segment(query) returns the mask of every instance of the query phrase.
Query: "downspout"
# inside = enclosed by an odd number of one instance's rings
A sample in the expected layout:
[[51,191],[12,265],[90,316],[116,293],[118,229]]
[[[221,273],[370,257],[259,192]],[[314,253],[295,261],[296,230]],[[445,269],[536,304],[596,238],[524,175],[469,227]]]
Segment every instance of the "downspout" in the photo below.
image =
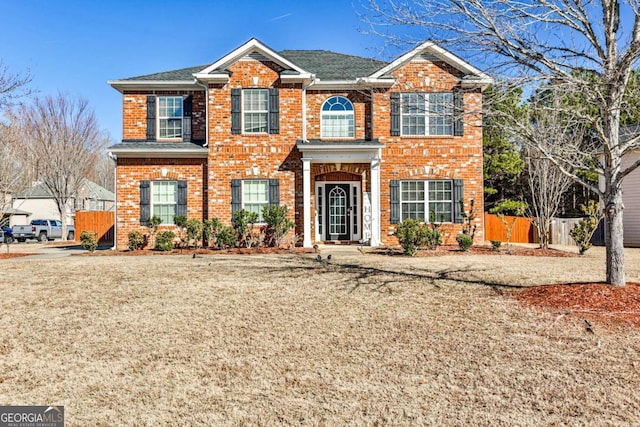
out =
[[114,222],[113,245],[111,250],[117,250],[117,236],[118,206],[118,199],[117,176],[117,155],[113,154],[112,152],[108,152],[109,158],[114,161],[114,191],[115,195],[114,214]]
[[[209,102],[208,84],[202,83],[196,79],[194,79],[194,83],[198,86],[202,87],[205,91],[205,142],[202,147],[208,147],[209,141]],[[192,124],[192,135],[193,133],[193,122]]]
[[303,83],[302,88],[302,141],[307,142],[307,123],[306,92],[308,87],[312,86],[315,82],[315,75],[312,76],[308,84]]

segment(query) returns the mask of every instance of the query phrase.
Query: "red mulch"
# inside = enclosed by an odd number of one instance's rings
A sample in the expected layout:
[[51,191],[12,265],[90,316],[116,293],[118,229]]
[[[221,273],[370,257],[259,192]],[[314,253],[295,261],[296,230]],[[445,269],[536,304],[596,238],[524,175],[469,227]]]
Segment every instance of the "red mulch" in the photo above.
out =
[[305,253],[313,253],[315,249],[297,247],[288,249],[284,248],[255,247],[256,248],[240,248],[218,249],[175,249],[171,251],[163,251],[148,249],[132,251],[128,250],[119,250],[117,251],[109,250],[78,254],[78,256],[98,256],[102,255],[111,256],[137,256],[160,255],[186,255],[193,256],[195,254],[203,255],[226,254],[238,254],[242,255],[263,254]]
[[[576,253],[568,252],[555,249],[548,249],[532,248],[520,246],[511,246],[509,252],[505,247],[501,247],[499,251],[495,251],[491,246],[472,246],[469,250],[465,252],[460,249],[458,245],[440,245],[437,249],[431,250],[422,250],[418,251],[417,256],[422,257],[430,257],[450,255],[501,255],[524,256],[555,257],[575,257],[580,256]],[[373,253],[389,255],[404,255],[403,249],[399,247],[387,247],[385,248],[377,248],[368,250],[367,253]]]
[[33,255],[32,253],[0,253],[0,259],[6,259],[11,258],[22,257],[26,256]]
[[623,287],[607,285],[603,283],[578,283],[576,284],[564,284],[533,287],[515,293],[515,298],[528,305],[551,311],[557,311],[559,315],[570,315],[575,314],[588,319],[597,320],[598,324],[610,327],[619,327],[632,326],[640,329],[640,283],[628,283]]

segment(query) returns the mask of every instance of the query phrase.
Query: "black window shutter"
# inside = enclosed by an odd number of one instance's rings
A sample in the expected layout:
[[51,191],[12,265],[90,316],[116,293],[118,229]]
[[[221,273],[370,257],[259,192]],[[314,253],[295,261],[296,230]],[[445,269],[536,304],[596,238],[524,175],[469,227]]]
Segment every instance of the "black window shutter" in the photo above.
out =
[[391,136],[400,136],[401,132],[400,131],[400,93],[396,92],[392,92],[390,95],[391,105]]
[[390,212],[391,210],[390,223],[392,224],[396,224],[400,222],[400,184],[398,180],[390,180]]
[[186,142],[191,142],[192,136],[192,119],[193,101],[193,97],[190,95],[183,99],[183,140]]
[[150,202],[150,181],[146,180],[144,181],[140,181],[140,225],[146,226],[151,216],[150,207],[151,207]]
[[232,215],[237,211],[241,209],[242,200],[241,191],[241,180],[237,179],[232,179],[231,184],[231,201]]
[[462,179],[454,179],[453,198],[453,203],[454,219],[454,223],[463,223],[463,209],[462,204],[464,200],[464,185]]
[[148,95],[147,98],[147,141],[156,141],[156,95]]
[[280,202],[280,193],[279,180],[277,179],[269,179],[269,206],[278,206]]
[[269,134],[279,134],[280,129],[279,122],[279,92],[278,88],[273,88],[269,90]]
[[236,88],[231,90],[231,122],[232,120],[231,128],[232,134],[241,134],[241,89]]
[[178,181],[177,186],[177,197],[176,216],[187,216],[187,181]]
[[457,90],[453,92],[454,110],[454,136],[464,136],[464,94],[461,90]]

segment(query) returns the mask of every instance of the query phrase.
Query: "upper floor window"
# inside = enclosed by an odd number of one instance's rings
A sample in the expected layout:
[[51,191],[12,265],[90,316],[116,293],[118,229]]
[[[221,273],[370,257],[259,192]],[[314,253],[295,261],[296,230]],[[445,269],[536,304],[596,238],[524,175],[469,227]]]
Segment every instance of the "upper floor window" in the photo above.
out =
[[262,133],[279,134],[279,92],[277,88],[265,89],[239,89],[235,88],[231,90],[231,110],[232,134],[258,134]]
[[321,117],[321,138],[353,138],[355,133],[354,114],[354,108],[352,103],[346,98],[342,96],[335,96],[326,100],[322,106]]
[[183,106],[183,98],[180,96],[162,96],[158,98],[158,125],[159,133],[158,137],[162,139],[171,139],[182,138]]
[[401,93],[401,123],[402,135],[411,136],[432,136],[453,135],[453,93]]
[[172,140],[181,140],[187,142],[191,141],[192,96],[165,96],[147,95],[147,133],[146,137],[148,141],[154,141],[159,139]]
[[247,89],[243,91],[243,129],[244,133],[267,133],[268,129],[269,99],[269,94],[267,89]]

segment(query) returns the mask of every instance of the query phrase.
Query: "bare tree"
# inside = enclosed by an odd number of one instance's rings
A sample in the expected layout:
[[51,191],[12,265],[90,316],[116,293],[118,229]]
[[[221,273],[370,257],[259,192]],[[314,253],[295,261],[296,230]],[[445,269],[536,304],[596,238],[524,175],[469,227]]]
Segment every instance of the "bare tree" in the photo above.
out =
[[27,87],[31,80],[29,73],[22,74],[18,73],[11,73],[6,65],[0,60],[0,111],[13,103],[14,100],[31,94],[32,90]]
[[[495,74],[502,78],[517,80],[518,85],[544,82],[565,93],[574,95],[581,100],[563,110],[591,127],[598,140],[597,148],[585,153],[581,147],[574,146],[576,156],[566,159],[562,153],[548,152],[541,146],[536,147],[565,173],[599,195],[604,207],[606,226],[606,280],[608,284],[625,285],[623,238],[623,209],[621,185],[624,178],[640,165],[640,161],[623,167],[622,157],[640,146],[640,134],[621,140],[619,132],[621,113],[638,94],[628,92],[640,90],[640,86],[629,81],[636,76],[633,71],[640,57],[640,25],[639,0],[532,0],[527,2],[506,0],[364,0],[363,18],[377,34],[401,33],[397,29],[420,28],[419,38],[430,39],[463,55],[470,53],[479,61],[485,58]],[[575,172],[581,168],[592,168],[601,175],[602,188],[584,181]],[[412,42],[408,37],[394,37],[394,41],[401,39]]]
[[95,157],[103,147],[104,142],[94,113],[85,99],[76,99],[60,94],[55,97],[36,98],[32,106],[23,106],[20,112],[23,132],[29,144],[31,154],[38,167],[38,178],[50,192],[55,200],[62,222],[63,236],[67,236],[67,216],[70,203],[76,196],[83,180],[90,174]]
[[6,212],[12,205],[12,195],[25,189],[29,182],[29,170],[26,166],[23,157],[22,142],[20,139],[20,133],[11,118],[10,116],[6,122],[0,122],[0,223]]

